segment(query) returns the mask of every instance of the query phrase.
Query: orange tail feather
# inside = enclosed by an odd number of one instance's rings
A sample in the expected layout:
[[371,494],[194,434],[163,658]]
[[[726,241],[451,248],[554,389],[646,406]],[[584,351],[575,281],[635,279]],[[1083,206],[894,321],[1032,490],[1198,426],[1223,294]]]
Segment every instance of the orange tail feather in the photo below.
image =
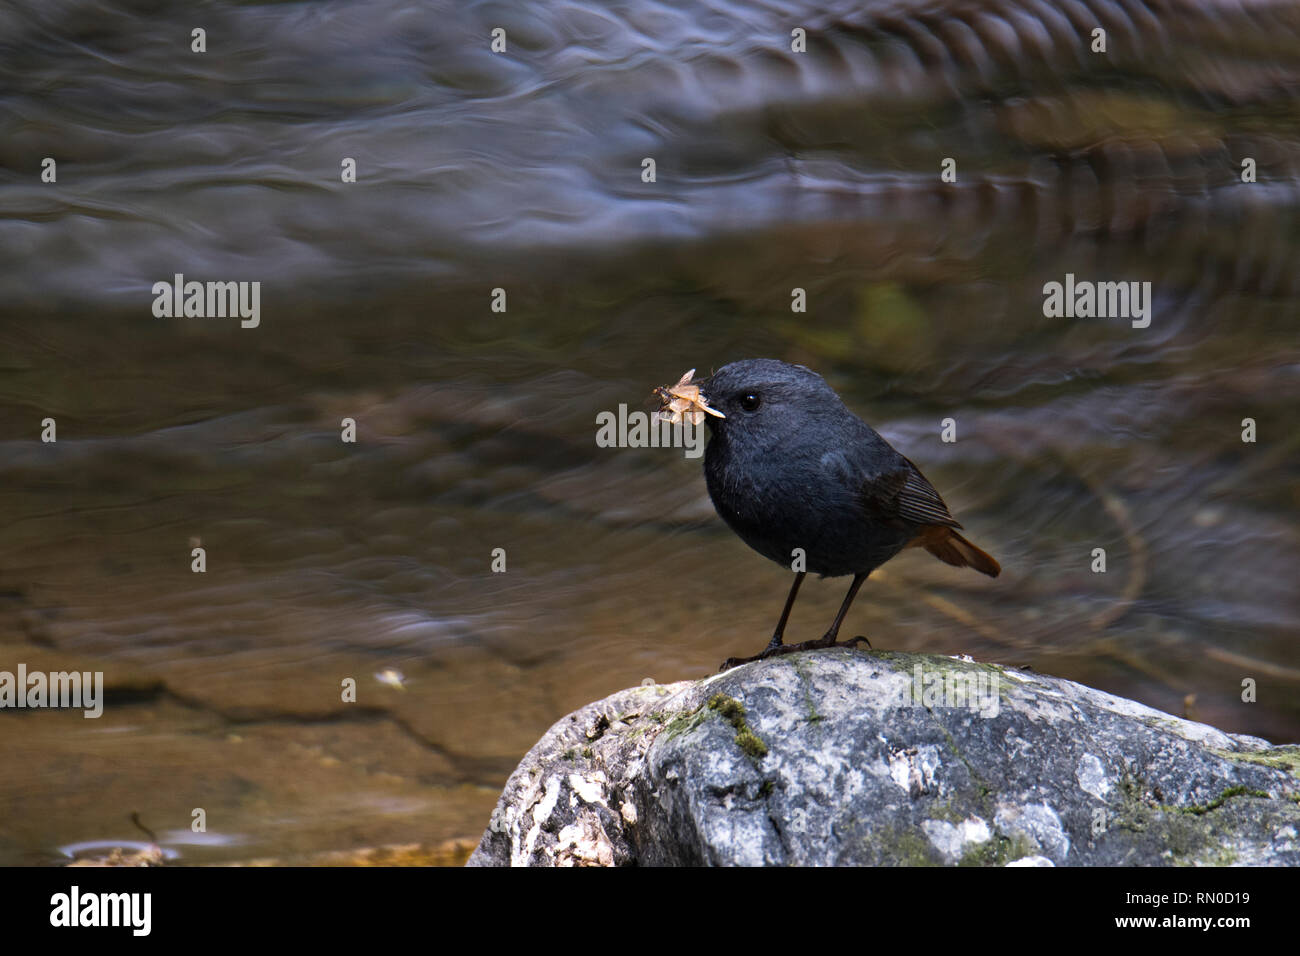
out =
[[937,525],[925,528],[916,543],[940,560],[950,565],[958,567],[970,567],[990,577],[997,577],[1001,570],[1000,565],[994,558],[970,542],[952,528]]

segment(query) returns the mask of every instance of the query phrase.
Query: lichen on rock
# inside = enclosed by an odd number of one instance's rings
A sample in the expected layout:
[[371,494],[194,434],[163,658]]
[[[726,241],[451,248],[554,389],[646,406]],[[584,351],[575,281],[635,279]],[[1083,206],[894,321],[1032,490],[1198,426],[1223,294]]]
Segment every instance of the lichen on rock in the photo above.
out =
[[[1217,730],[1072,682],[955,658],[831,649],[758,661],[700,681],[631,688],[584,707],[553,725],[512,774],[469,865],[1145,865],[1300,864],[1300,750]],[[993,697],[954,705],[916,693],[922,675],[939,675],[940,690],[993,677]]]

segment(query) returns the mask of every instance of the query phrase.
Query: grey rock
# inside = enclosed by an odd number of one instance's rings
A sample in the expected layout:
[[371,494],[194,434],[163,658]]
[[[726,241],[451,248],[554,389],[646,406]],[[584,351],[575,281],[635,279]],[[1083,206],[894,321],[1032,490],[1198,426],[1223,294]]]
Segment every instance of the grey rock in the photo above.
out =
[[1300,855],[1300,749],[1221,731],[1065,680],[956,658],[834,649],[795,654],[751,664],[699,681],[631,688],[584,707],[556,723],[527,754],[508,782],[470,865],[1298,865]]

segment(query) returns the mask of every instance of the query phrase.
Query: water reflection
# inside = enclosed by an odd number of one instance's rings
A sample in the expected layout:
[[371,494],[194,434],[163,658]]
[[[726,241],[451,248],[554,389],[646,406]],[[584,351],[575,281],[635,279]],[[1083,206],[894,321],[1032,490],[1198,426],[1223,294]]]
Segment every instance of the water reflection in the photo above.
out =
[[[648,402],[650,386],[744,357],[769,355],[812,365],[927,474],[1005,572],[994,584],[906,554],[871,578],[848,623],[879,647],[952,653],[1033,666],[1236,730],[1288,741],[1300,738],[1296,509],[1297,112],[1291,84],[1300,17],[1293,5],[1203,6],[1167,21],[1141,7],[1095,5],[1113,41],[1106,59],[1086,55],[1071,15],[1034,3],[914,9],[855,4],[550,5],[349,3],[205,6],[209,54],[188,52],[192,11],[65,1],[7,8],[0,71],[1,403],[0,668],[104,670],[109,700],[98,722],[61,712],[3,713],[0,861],[60,862],[64,847],[126,833],[130,811],[175,836],[201,807],[218,839],[185,843],[183,860],[319,860],[324,853],[475,837],[518,757],[567,710],[628,685],[703,675],[766,635],[786,577],[739,544],[712,514],[697,463],[670,449],[597,449],[596,413]],[[153,317],[150,286],[179,272],[197,279],[262,281],[262,322]],[[1153,283],[1152,323],[1044,317],[1042,287],[1066,277]],[[843,587],[809,582],[791,625],[791,638],[833,615]],[[792,23],[810,30],[808,54],[789,52]],[[58,184],[38,181],[41,157],[58,158]],[[509,56],[486,48],[496,25],[510,36]],[[357,158],[358,183],[340,183],[341,158]],[[941,158],[957,158],[958,182],[939,182]],[[57,420],[57,444],[37,441],[45,417]],[[1256,160],[1258,183],[1241,182],[1241,159]],[[1107,573],[1089,570],[1095,547],[1107,549]],[[339,441],[345,417],[356,421],[357,443]],[[1241,702],[1245,678],[1258,681],[1258,702]],[[808,312],[791,312],[793,289],[806,290]],[[656,158],[656,182],[642,182],[643,158]],[[950,416],[959,441],[938,438]]]

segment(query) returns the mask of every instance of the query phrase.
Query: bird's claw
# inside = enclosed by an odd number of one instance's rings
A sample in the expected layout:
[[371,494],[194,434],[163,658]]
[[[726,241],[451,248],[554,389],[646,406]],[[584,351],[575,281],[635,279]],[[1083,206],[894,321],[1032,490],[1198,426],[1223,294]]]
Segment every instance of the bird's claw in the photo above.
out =
[[740,665],[767,659],[771,657],[807,650],[822,649],[832,647],[855,647],[859,642],[867,644],[868,649],[872,647],[868,638],[862,635],[843,641],[837,641],[834,635],[827,635],[820,639],[791,644],[770,645],[760,654],[749,657],[738,658],[734,657],[726,659],[719,668],[719,674]]

